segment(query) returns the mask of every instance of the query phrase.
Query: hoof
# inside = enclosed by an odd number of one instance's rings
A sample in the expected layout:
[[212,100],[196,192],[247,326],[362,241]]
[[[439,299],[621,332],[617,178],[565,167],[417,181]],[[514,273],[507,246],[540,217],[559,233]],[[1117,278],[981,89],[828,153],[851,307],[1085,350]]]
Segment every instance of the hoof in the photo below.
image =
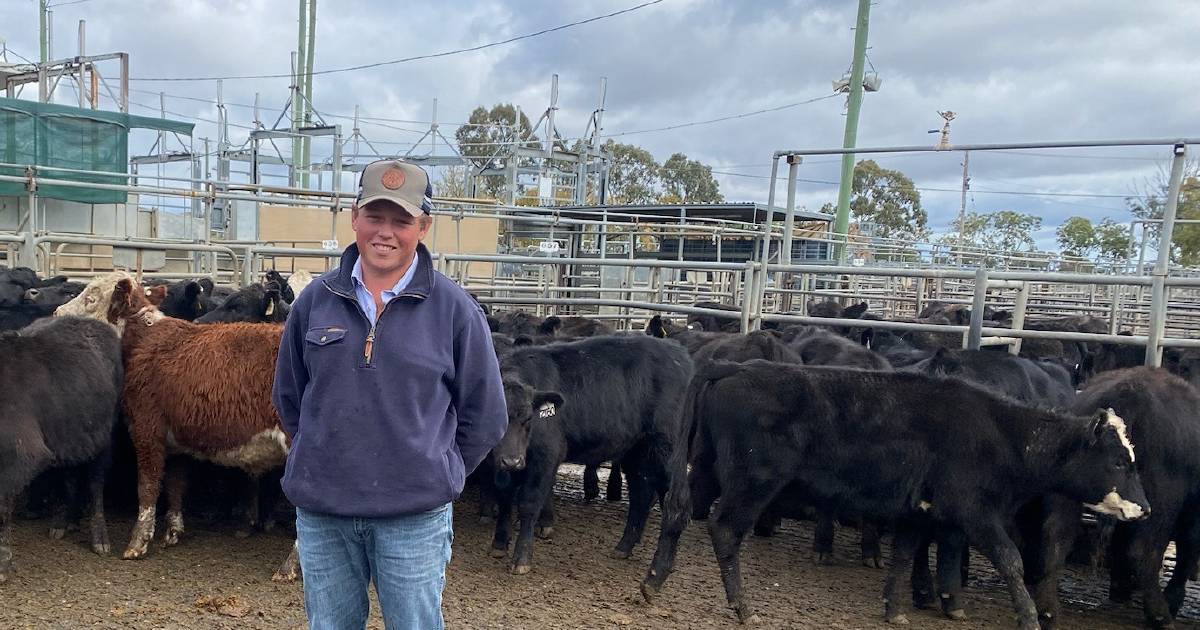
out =
[[753,532],[755,536],[760,537],[770,537],[774,536],[777,532],[776,528],[770,527],[755,527]]
[[511,570],[511,573],[515,575],[523,575],[528,574],[531,570],[531,566],[527,564],[523,564],[519,565],[514,565]]
[[234,532],[234,537],[238,539],[246,539],[252,536],[253,532],[248,530],[239,529]]
[[499,559],[504,558],[507,554],[507,548],[492,548],[489,552],[490,557]]
[[125,550],[122,557],[127,560],[134,560],[142,558],[146,555],[147,551],[146,547],[138,548],[132,548],[132,547]]
[[953,620],[959,621],[963,621],[968,619],[967,615],[964,609],[954,609],[946,613],[947,617]]
[[878,556],[863,558],[862,563],[866,568],[883,569],[884,567],[882,557]]
[[551,539],[554,533],[554,526],[548,526],[546,527],[539,527],[535,529],[535,536],[540,539],[544,540]]
[[65,536],[66,532],[66,528],[51,528],[49,531],[49,538],[53,540],[62,540]]
[[478,523],[485,525],[493,523],[494,521],[493,517],[486,515],[480,515],[477,520]]
[[298,577],[298,573],[294,569],[286,571],[280,570],[275,572],[272,576],[271,581],[278,583],[293,583]]
[[761,618],[756,614],[751,612],[748,608],[743,605],[734,607],[740,623],[744,625],[759,625],[761,622]]
[[653,604],[654,599],[658,596],[659,589],[645,582],[643,582],[640,589],[643,598],[647,604]]
[[928,591],[915,591],[913,597],[913,604],[915,608],[922,610],[928,609],[933,607],[935,603],[935,599],[932,593]]
[[886,618],[886,622],[890,624],[899,625],[907,625],[910,623],[907,615],[903,614],[898,614]]
[[609,556],[614,559],[625,560],[629,559],[633,553],[630,551],[625,551],[618,548],[610,551]]
[[821,552],[817,554],[815,561],[816,565],[827,566],[832,566],[834,563],[834,557],[832,553]]
[[101,555],[109,555],[111,552],[111,545],[108,543],[92,543],[92,549],[96,554]]

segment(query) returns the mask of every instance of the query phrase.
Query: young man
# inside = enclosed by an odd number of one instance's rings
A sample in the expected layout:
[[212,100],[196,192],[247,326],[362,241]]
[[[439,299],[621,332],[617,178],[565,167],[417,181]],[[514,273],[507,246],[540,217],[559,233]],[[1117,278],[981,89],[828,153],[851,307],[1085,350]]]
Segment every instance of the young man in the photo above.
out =
[[365,167],[351,217],[356,241],[343,252],[340,268],[322,275],[298,297],[284,326],[272,398],[291,443],[282,486],[297,510],[297,533],[307,613],[312,630],[364,628],[368,617],[368,583],[374,582],[388,630],[442,628],[441,598],[452,539],[452,501],[460,494],[465,479],[505,433],[507,416],[500,375],[484,313],[467,293],[435,269],[422,241],[431,225],[431,187],[424,169],[400,160],[382,160]]

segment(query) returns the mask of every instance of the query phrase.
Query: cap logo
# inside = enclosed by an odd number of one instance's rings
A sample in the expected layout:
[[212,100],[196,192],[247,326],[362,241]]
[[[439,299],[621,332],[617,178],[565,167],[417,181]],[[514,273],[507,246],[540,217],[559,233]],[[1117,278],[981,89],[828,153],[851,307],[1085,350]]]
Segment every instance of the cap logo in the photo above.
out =
[[381,178],[381,182],[384,187],[390,190],[395,190],[401,188],[405,181],[405,176],[403,171],[399,168],[393,167],[384,172]]

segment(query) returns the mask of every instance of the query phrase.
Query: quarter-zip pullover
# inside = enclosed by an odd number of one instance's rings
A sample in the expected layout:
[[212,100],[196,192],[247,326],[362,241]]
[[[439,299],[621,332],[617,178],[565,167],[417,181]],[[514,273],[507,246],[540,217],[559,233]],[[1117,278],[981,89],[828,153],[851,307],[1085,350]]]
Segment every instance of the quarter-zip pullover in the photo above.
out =
[[340,267],[319,277],[296,301],[284,327],[272,399],[292,440],[283,482],[284,492],[297,507],[324,513],[348,516],[381,517],[426,511],[452,501],[461,492],[465,478],[501,438],[508,422],[500,375],[485,317],[477,303],[460,287],[434,269],[428,250],[419,243],[410,281],[372,319],[358,298],[352,273],[358,260],[358,246],[351,244],[343,253]]

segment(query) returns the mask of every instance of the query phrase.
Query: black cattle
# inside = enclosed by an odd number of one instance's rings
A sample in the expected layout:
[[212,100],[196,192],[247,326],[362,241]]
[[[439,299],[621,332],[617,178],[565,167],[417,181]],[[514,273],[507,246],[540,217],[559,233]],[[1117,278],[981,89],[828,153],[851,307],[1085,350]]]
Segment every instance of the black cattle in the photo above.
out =
[[515,337],[523,335],[530,336],[538,334],[538,330],[544,320],[540,317],[521,310],[503,312],[489,316],[489,324],[493,318],[495,322],[493,332],[497,332]]
[[273,281],[266,285],[256,284],[244,287],[225,300],[222,304],[196,319],[196,323],[224,323],[239,322],[262,323],[281,323],[285,321],[290,308],[283,298],[280,289]]
[[801,359],[775,332],[759,330],[743,334],[723,334],[700,345],[691,355],[696,365],[714,361],[725,361],[742,362],[755,359],[801,364]]
[[[17,332],[0,333],[0,389],[4,394],[0,399],[0,506],[0,584],[11,574],[11,523],[14,499],[37,474],[52,467],[87,466],[92,503],[91,544],[96,553],[108,553],[109,543],[103,509],[103,489],[122,386],[121,343],[113,326],[97,320],[78,318],[47,318]],[[66,525],[61,521],[55,524],[56,530]]]
[[159,310],[168,316],[187,321],[193,321],[211,311],[213,307],[210,293],[206,293],[204,286],[200,282],[193,280],[184,280],[167,284],[166,294],[159,305]]
[[580,317],[560,317],[551,315],[542,321],[537,330],[537,334],[569,338],[589,337],[612,334],[616,331],[613,327],[599,320]]
[[44,280],[40,279],[30,268],[18,268],[9,270],[0,270],[0,331],[9,330],[17,330],[29,325],[38,319],[51,316],[56,308],[72,299],[81,292],[84,285],[67,281],[64,275]]
[[[782,337],[805,365],[839,367],[873,370],[891,370],[888,361],[865,346],[824,328],[816,326],[794,326],[783,331]],[[879,523],[861,519],[861,515],[846,513],[839,514],[829,510],[817,510],[813,549],[819,564],[831,564],[833,560],[833,547],[836,521],[861,523],[860,549],[863,566],[882,568],[883,563],[879,540]],[[815,501],[799,484],[791,484],[779,496],[764,512],[755,527],[756,535],[771,535],[778,529],[781,517],[800,518]],[[862,312],[855,311],[855,317],[861,316]],[[859,306],[865,308],[865,303]]]
[[[1079,395],[1074,408],[1078,411],[1099,407],[1110,408],[1123,417],[1128,425],[1130,448],[1136,451],[1135,465],[1145,485],[1147,498],[1153,509],[1146,520],[1116,524],[1110,556],[1110,600],[1127,602],[1135,589],[1142,593],[1144,614],[1153,627],[1168,627],[1181,607],[1190,570],[1200,558],[1200,420],[1200,394],[1195,387],[1162,369],[1140,367],[1104,373],[1093,379]],[[1061,541],[1070,541],[1079,521],[1079,505],[1060,505],[1060,510],[1048,516],[1043,537],[1046,569],[1037,586],[1038,608],[1043,614],[1043,628],[1052,627],[1060,609],[1056,589],[1067,548]],[[1176,566],[1164,592],[1158,579],[1169,541],[1176,543]]]
[[[640,539],[655,495],[660,496],[663,514],[661,532],[653,561],[642,587],[643,595],[650,600],[671,572],[678,540],[687,522],[687,428],[680,425],[681,405],[692,374],[692,361],[680,345],[642,335],[597,337],[574,342],[518,348],[501,363],[503,375],[535,392],[557,392],[565,401],[562,406],[538,407],[537,411],[511,417],[507,432],[492,454],[501,470],[524,472],[516,495],[519,527],[512,565],[514,573],[528,573],[532,560],[532,541],[535,521],[551,496],[557,467],[565,461],[590,465],[619,460],[629,487],[629,510],[624,534],[612,554],[627,559]],[[498,518],[494,549],[507,547],[507,524]]]
[[294,302],[295,296],[294,291],[282,274],[276,270],[272,269],[265,272],[262,286],[269,286],[273,283],[279,289],[281,298],[285,303],[290,305]]
[[939,349],[925,359],[904,367],[905,371],[961,378],[1028,404],[1054,409],[1068,409],[1075,400],[1075,392],[1068,373],[1062,367],[1012,355],[1008,353],[985,350],[953,350]]
[[12,331],[21,329],[40,319],[52,316],[58,305],[44,304],[21,303],[12,306],[0,307],[0,331]]
[[807,308],[808,313],[810,317],[857,319],[862,318],[867,311],[869,307],[866,302],[859,303],[848,307],[842,307],[840,303],[835,300],[829,299],[821,301],[809,301]]
[[28,289],[24,294],[24,302],[43,305],[52,304],[56,306],[66,303],[81,293],[86,287],[85,283],[66,281],[57,283],[45,285]]
[[715,310],[728,311],[732,314],[729,318],[706,314],[689,314],[687,318],[687,324],[689,328],[712,332],[741,332],[740,317],[740,308],[735,306],[711,301],[702,301],[694,303],[693,307]]
[[[14,306],[27,302],[31,302],[37,294],[37,289],[57,287],[67,282],[67,276],[57,276],[46,279],[39,278],[34,270],[26,267],[19,267],[10,269],[0,269],[0,307]],[[29,294],[29,290],[35,290],[33,294]]]
[[0,307],[14,306],[23,302],[25,293],[28,289],[38,287],[41,281],[32,269],[25,267],[18,267],[10,269],[0,269]]
[[[757,361],[744,364],[715,364],[700,371],[693,380],[685,406],[697,428],[691,485],[694,495],[718,486],[722,495],[708,526],[729,602],[743,622],[753,617],[743,598],[738,556],[741,542],[763,508],[790,482],[798,482],[835,505],[896,522],[892,560],[885,589],[886,617],[891,622],[905,622],[899,582],[911,571],[913,554],[927,525],[935,521],[946,538],[966,536],[990,559],[1007,584],[1023,630],[1037,630],[1037,612],[1024,585],[1021,555],[1005,529],[1017,508],[1033,497],[1056,492],[1122,518],[1138,518],[1149,509],[1119,417],[1103,411],[1083,418],[1025,406],[969,384],[915,374],[807,367]],[[941,593],[957,593],[956,571],[938,571],[947,580]],[[939,554],[939,565],[958,567],[959,558]]]
[[783,338],[791,349],[795,351],[806,365],[849,367],[872,370],[891,370],[891,365],[885,358],[859,343],[820,327],[812,326],[801,326],[787,329],[783,333]]
[[693,357],[705,345],[712,341],[728,337],[732,333],[714,332],[707,332],[699,328],[681,327],[664,320],[659,315],[655,315],[648,321],[644,332],[648,335],[653,337],[670,339],[684,346]]

